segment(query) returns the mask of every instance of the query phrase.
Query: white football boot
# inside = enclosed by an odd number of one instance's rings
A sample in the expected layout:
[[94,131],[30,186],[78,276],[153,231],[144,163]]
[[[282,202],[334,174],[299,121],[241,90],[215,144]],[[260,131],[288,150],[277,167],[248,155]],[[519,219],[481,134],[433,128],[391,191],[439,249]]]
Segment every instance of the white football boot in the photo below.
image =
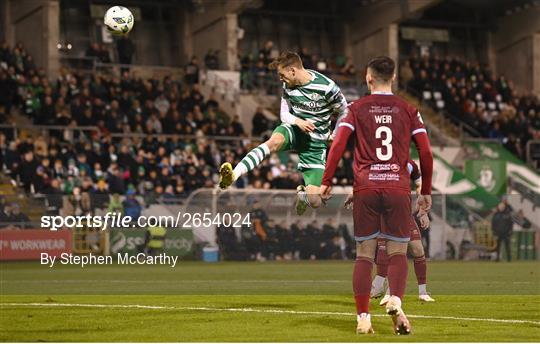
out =
[[371,290],[370,293],[370,297],[373,298],[379,298],[384,295],[385,290],[387,287],[387,283],[386,278],[376,275],[372,282]]
[[419,296],[419,300],[426,302],[435,302],[435,298],[434,300],[430,295],[426,294],[420,294]]
[[386,310],[387,314],[391,316],[393,323],[393,329],[396,335],[407,335],[411,333],[411,326],[404,312],[401,307],[401,301],[399,297],[395,296],[391,296],[386,305]]
[[363,314],[357,315],[357,324],[356,333],[359,334],[367,334],[374,333],[374,331],[371,324],[371,318],[370,314],[366,313],[361,313]]

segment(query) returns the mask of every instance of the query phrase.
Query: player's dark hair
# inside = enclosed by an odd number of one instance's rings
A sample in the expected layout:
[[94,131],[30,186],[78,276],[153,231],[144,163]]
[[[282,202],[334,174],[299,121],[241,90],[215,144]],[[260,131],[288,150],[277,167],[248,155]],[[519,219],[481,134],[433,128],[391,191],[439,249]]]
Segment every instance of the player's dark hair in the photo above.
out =
[[395,71],[395,62],[390,57],[386,56],[380,56],[372,59],[368,62],[367,67],[375,78],[376,79],[383,82],[387,82],[391,81],[394,75]]
[[269,69],[274,70],[280,67],[284,68],[285,67],[290,67],[292,66],[298,68],[303,68],[303,66],[302,61],[300,57],[297,53],[289,51],[285,52],[283,52],[280,56],[273,60],[269,65]]

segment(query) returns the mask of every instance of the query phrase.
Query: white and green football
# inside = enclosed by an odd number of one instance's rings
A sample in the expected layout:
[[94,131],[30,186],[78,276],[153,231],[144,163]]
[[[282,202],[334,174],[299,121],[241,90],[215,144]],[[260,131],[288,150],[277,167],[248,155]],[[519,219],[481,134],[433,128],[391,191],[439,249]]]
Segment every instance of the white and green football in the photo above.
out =
[[121,6],[113,6],[106,11],[104,18],[104,23],[107,29],[111,34],[118,35],[124,35],[131,31],[133,27],[134,23],[134,19],[133,15],[129,9],[125,7]]

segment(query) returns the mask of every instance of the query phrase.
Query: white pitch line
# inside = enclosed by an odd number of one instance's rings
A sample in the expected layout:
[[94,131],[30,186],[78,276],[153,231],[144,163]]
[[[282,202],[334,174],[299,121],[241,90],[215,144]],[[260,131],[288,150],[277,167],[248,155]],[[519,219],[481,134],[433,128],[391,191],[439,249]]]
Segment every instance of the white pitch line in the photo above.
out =
[[[119,283],[128,283],[151,284],[161,283],[164,284],[170,284],[171,280],[156,280],[152,281],[130,280],[98,280],[88,279],[44,280],[11,279],[9,280],[0,280],[0,284],[15,284],[19,283],[34,284],[42,284],[46,283],[55,284],[69,283],[73,284],[80,283],[92,283],[96,282]],[[346,279],[308,280],[301,279],[297,280],[260,280],[238,279],[228,280],[226,282],[257,283],[262,283],[266,284],[270,283],[285,284],[297,284],[304,283],[308,284],[315,283],[325,283],[329,284],[350,283],[350,280]],[[532,284],[536,285],[539,283],[535,281],[515,281],[511,282],[505,281],[469,281],[455,280],[453,281],[434,281],[430,284],[461,284],[465,283],[472,284],[516,284],[520,285],[527,284]],[[224,280],[204,279],[198,279],[194,280],[183,280],[180,282],[185,284],[192,283],[220,283]]]
[[[268,309],[240,308],[224,308],[202,307],[183,307],[161,306],[130,304],[89,304],[67,303],[0,303],[0,307],[6,306],[21,307],[69,307],[92,308],[118,308],[141,309],[168,310],[192,310],[196,311],[229,312],[243,312],[260,313],[283,314],[312,315],[353,316],[355,314],[344,312],[310,311],[296,311],[290,310]],[[434,319],[447,320],[470,321],[475,321],[518,324],[516,323],[527,324],[540,325],[540,321],[527,320],[505,319],[466,317],[442,316],[420,315],[415,315],[407,314],[407,317],[412,318]],[[371,315],[375,317],[385,317],[388,315],[375,314]]]
[[[130,280],[89,280],[85,279],[63,280],[13,280],[4,280],[0,281],[0,284],[16,284],[18,283],[35,284],[52,283],[50,284],[71,283],[91,283],[96,282],[119,283],[142,283],[153,284],[157,283],[170,284],[171,280],[158,280],[150,281]],[[257,283],[263,283],[268,284],[268,282],[282,284],[290,284],[305,283],[309,284],[316,283],[340,283],[351,282],[348,280],[271,280],[273,281],[265,280],[227,280],[227,282]],[[216,280],[200,279],[198,280],[182,280],[181,283],[219,283],[224,281],[222,280]]]

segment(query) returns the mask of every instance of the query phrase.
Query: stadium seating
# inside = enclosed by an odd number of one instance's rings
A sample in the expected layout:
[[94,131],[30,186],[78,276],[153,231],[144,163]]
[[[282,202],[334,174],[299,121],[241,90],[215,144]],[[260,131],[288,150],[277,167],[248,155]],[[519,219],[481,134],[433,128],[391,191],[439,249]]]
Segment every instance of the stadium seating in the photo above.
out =
[[[150,191],[163,195],[171,187],[175,198],[185,197],[195,188],[215,185],[217,165],[224,160],[239,160],[246,152],[243,142],[219,137],[244,137],[243,125],[222,111],[218,101],[212,97],[204,99],[197,86],[166,76],[161,79],[142,79],[126,72],[121,78],[105,72],[90,76],[64,69],[57,80],[48,80],[42,71],[36,71],[32,65],[17,63],[17,56],[27,56],[22,45],[12,50],[4,45],[0,57],[5,67],[1,72],[1,90],[18,89],[17,93],[2,92],[9,111],[26,115],[35,125],[62,126],[66,129],[50,130],[43,136],[36,130],[26,132],[26,139],[20,137],[5,150],[4,169],[28,191],[36,194],[56,192],[56,187],[66,195],[72,191],[71,185],[85,185],[86,191],[96,190],[99,179],[105,181],[105,189],[123,194],[129,189],[136,189],[140,195]],[[259,185],[266,188],[283,186],[283,179],[269,172],[270,168],[267,162],[257,175],[252,174],[238,186]],[[14,138],[12,129],[4,128],[3,133],[9,140]],[[26,167],[40,172],[29,176],[21,168]],[[32,150],[27,162],[19,157]],[[120,182],[113,177],[117,172]],[[60,183],[51,183],[55,178]],[[79,130],[82,126],[89,129]]]
[[479,64],[448,57],[444,58],[426,56],[421,57],[413,56],[403,61],[400,72],[402,85],[409,91],[437,110],[443,112],[454,121],[461,124],[470,135],[497,139],[508,149],[522,160],[526,159],[526,144],[530,139],[540,139],[540,100],[532,94],[521,94],[515,90],[513,83],[505,76],[492,73],[488,67],[484,67]]
[[[121,78],[108,69],[90,75],[73,69],[63,68],[57,80],[49,80],[42,70],[36,70],[27,54],[22,46],[11,49],[4,44],[0,52],[0,92],[3,96],[0,108],[4,118],[16,124],[0,127],[0,140],[3,150],[1,165],[7,188],[14,189],[9,180],[30,196],[18,201],[22,204],[32,204],[31,221],[38,224],[40,214],[98,213],[107,209],[125,210],[121,195],[135,192],[142,205],[147,207],[155,203],[167,205],[182,203],[191,192],[202,187],[214,187],[217,181],[216,169],[223,160],[238,161],[251,147],[241,139],[245,134],[241,123],[222,111],[216,97],[204,98],[197,83],[169,76],[159,78],[140,78],[134,73],[124,73]],[[266,227],[273,244],[263,243],[243,249],[244,255],[241,259],[298,259],[349,258],[352,251],[336,241],[347,230],[314,224],[307,225],[306,230],[312,234],[309,245],[285,247],[284,237],[291,237],[299,243],[301,234],[306,235],[302,224],[295,230],[287,235],[279,225]],[[263,163],[260,168],[239,181],[238,187],[294,189],[302,180],[293,163],[274,156]],[[218,242],[226,256],[231,252],[231,242],[225,237],[219,237]],[[97,252],[83,240],[76,239],[81,252]],[[349,167],[345,175],[339,175],[339,182],[345,185],[353,179]],[[13,201],[8,194],[2,203],[9,205]],[[350,166],[353,157],[349,155],[345,162]],[[349,239],[347,247],[352,247]]]

